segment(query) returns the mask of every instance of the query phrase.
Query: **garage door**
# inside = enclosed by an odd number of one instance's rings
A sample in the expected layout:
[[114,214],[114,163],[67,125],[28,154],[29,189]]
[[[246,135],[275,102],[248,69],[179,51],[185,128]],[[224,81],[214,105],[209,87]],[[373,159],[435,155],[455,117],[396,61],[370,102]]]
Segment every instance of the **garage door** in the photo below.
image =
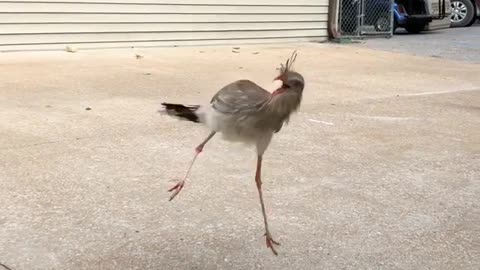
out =
[[80,48],[117,47],[138,46],[160,46],[217,44],[270,43],[296,41],[321,41],[327,39],[327,22],[328,0],[155,0],[141,0],[137,1],[125,0],[40,0],[6,1],[0,0],[0,51],[38,49],[64,49],[68,44]]

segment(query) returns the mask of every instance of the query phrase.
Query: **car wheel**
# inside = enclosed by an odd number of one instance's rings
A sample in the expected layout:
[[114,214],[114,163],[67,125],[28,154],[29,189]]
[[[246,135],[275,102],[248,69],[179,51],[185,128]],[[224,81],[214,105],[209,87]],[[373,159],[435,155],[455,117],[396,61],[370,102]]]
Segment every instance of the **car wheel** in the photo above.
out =
[[472,25],[475,20],[475,9],[473,3],[469,0],[455,0],[451,1],[452,12],[451,17],[451,26],[454,27],[464,27]]
[[379,32],[389,32],[391,28],[390,27],[391,21],[389,17],[385,15],[384,16],[380,16],[376,21],[374,26],[376,31]]

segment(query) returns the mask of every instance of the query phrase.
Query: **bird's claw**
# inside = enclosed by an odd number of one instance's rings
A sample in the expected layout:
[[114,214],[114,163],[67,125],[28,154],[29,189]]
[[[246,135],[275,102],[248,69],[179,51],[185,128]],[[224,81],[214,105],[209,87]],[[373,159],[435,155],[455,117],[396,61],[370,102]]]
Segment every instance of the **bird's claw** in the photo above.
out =
[[169,201],[173,200],[176,196],[182,189],[184,185],[184,181],[182,181],[184,180],[180,181],[174,186],[167,191],[169,192],[173,192],[169,199]]
[[277,251],[275,250],[274,245],[280,245],[280,243],[274,240],[273,239],[269,233],[265,233],[266,240],[266,244],[267,248],[270,248],[274,254],[274,255],[278,255]]

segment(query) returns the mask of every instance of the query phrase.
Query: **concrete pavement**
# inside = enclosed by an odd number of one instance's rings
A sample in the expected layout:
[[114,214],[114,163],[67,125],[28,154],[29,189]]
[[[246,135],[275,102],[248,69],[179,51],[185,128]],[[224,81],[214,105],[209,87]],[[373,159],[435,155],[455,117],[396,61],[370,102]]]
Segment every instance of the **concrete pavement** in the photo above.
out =
[[399,29],[392,39],[388,39],[380,38],[368,39],[356,45],[361,47],[394,52],[404,53],[429,57],[441,58],[459,61],[464,61],[472,63],[480,64],[480,21],[470,27],[460,28],[451,28],[422,33],[413,35]]
[[[247,46],[234,53],[230,47],[174,48],[99,51],[10,53],[0,55],[0,261],[12,269],[212,269],[479,269],[480,204],[480,86],[479,65],[375,51],[369,49],[322,44],[296,44],[281,46]],[[275,138],[264,159],[264,189],[273,237],[282,244],[277,258],[264,245],[262,220],[254,180],[255,155],[253,150],[214,138],[199,159],[185,188],[173,202],[168,202],[167,189],[174,183],[169,180],[183,174],[195,146],[209,131],[196,125],[156,114],[161,101],[194,103],[205,102],[222,86],[236,79],[249,78],[271,90],[275,69],[295,48],[299,54],[296,66],[307,81],[302,109]]]

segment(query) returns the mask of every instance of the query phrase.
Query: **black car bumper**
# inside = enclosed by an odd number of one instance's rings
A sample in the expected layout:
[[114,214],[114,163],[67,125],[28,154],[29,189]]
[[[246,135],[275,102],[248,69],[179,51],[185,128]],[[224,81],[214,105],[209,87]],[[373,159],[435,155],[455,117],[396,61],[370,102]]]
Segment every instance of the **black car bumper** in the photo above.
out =
[[426,25],[431,22],[432,22],[433,18],[432,16],[428,15],[410,15],[406,20],[406,25]]

